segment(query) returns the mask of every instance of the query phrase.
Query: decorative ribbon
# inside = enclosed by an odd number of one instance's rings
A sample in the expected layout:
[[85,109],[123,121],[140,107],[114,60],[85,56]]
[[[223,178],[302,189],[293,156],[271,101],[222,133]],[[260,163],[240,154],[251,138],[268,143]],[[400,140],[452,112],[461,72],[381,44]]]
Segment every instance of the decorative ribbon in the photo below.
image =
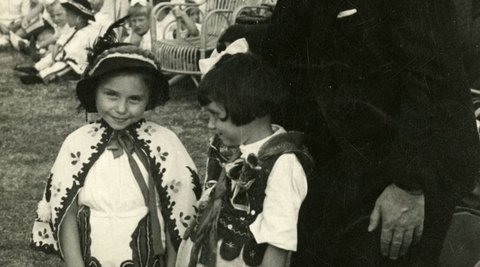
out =
[[249,50],[249,46],[247,40],[244,38],[240,38],[228,45],[225,50],[219,53],[216,49],[214,50],[209,58],[199,60],[199,68],[202,74],[203,75],[204,75],[213,68],[216,63],[226,54],[231,54],[231,55],[239,53],[247,53]]
[[136,6],[134,5],[138,4],[142,6],[146,6],[150,4],[149,3],[147,0],[131,0],[130,6]]
[[[152,229],[152,240],[154,252],[155,255],[164,255],[164,249],[161,240],[161,228],[158,220],[157,205],[156,206],[157,201],[155,191],[155,187],[148,158],[144,151],[137,147],[132,136],[125,131],[114,131],[111,139],[108,144],[107,149],[112,151],[114,158],[118,158],[125,152],[128,158],[129,164],[133,174],[141,190],[146,205],[149,209],[150,217],[150,221]],[[132,153],[136,153],[136,154],[148,172],[148,185],[147,185],[138,165],[133,157]]]
[[240,158],[230,163],[225,163],[225,169],[226,175],[231,181],[233,192],[230,201],[232,205],[235,209],[245,211],[250,214],[250,202],[249,198],[248,191],[258,176],[261,168],[258,164],[258,158],[254,154],[250,154],[246,159]]

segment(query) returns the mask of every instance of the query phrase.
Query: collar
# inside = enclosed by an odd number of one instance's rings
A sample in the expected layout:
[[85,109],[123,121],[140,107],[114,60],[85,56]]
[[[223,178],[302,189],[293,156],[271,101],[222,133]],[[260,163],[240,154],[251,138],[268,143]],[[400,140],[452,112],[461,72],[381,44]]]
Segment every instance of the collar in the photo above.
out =
[[241,156],[239,157],[246,159],[247,155],[253,154],[258,157],[258,153],[263,144],[264,144],[273,137],[282,133],[286,133],[286,130],[282,127],[278,125],[272,124],[272,129],[274,132],[273,134],[253,143],[245,145],[240,145],[239,148],[241,152]]

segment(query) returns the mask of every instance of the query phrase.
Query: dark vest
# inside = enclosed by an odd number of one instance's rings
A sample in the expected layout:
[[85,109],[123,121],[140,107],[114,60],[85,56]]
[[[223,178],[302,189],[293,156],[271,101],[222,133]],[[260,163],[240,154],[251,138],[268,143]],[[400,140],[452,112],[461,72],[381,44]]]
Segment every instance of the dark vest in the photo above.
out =
[[[257,244],[249,227],[263,210],[263,203],[265,196],[265,191],[269,175],[275,163],[280,156],[287,153],[294,153],[299,160],[307,175],[312,168],[312,162],[311,158],[303,144],[303,135],[296,132],[290,132],[274,136],[261,147],[258,156],[253,159],[256,169],[246,163],[239,167],[239,171],[231,177],[226,179],[227,192],[223,197],[221,210],[217,225],[217,241],[222,240],[220,247],[220,256],[225,260],[229,261],[238,257],[243,248],[243,259],[246,264],[250,266],[256,266],[262,263],[263,257],[268,244]],[[218,138],[213,141],[209,153],[210,157],[207,165],[208,179],[206,182],[217,179],[222,170],[221,162],[226,159],[220,154],[232,153],[221,147],[222,145]],[[251,186],[237,195],[236,200],[249,207],[248,211],[234,208],[231,202],[233,194],[231,187],[232,181],[238,178],[247,181],[254,180]],[[195,230],[194,228],[191,236],[194,241]],[[250,155],[247,161],[251,162],[249,159],[255,156]],[[212,150],[218,151],[217,155]],[[200,256],[200,262],[202,262],[202,256]]]

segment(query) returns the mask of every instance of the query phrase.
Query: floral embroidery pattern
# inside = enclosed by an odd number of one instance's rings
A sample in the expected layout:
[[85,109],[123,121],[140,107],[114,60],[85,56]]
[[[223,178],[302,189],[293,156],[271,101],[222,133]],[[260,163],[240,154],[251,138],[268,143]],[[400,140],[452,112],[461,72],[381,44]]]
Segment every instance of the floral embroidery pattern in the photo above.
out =
[[182,184],[181,181],[173,180],[172,180],[169,185],[169,189],[175,193],[178,193],[179,192],[179,188],[181,185]]
[[50,191],[54,194],[52,194],[54,198],[60,193],[62,187],[62,183],[59,181],[58,183],[52,186],[52,190]]
[[157,146],[156,148],[158,157],[163,161],[165,161],[167,156],[170,154],[167,152],[161,152],[161,150],[160,146]]
[[77,153],[72,153],[70,154],[72,158],[72,162],[71,163],[72,165],[76,165],[80,160],[81,153],[80,152],[80,151],[75,152]]
[[43,231],[39,231],[38,234],[42,239],[48,239],[50,237],[48,233],[47,234],[47,229],[44,228]]
[[182,224],[186,229],[190,224],[190,220],[191,222],[192,217],[191,215],[187,215],[182,212],[180,212],[180,219]]
[[151,134],[156,132],[156,130],[150,125],[149,125],[145,127],[144,132],[150,136],[151,136]]
[[99,129],[100,128],[96,125],[93,125],[91,130],[89,132],[88,130],[88,135],[89,133],[91,137],[93,137],[98,133]]

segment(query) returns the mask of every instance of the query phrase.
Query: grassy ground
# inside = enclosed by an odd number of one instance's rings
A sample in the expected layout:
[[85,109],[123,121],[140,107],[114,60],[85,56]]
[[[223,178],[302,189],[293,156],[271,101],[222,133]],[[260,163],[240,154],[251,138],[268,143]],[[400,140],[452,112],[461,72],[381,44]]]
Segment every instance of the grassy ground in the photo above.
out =
[[[75,112],[78,103],[74,95],[74,82],[47,85],[34,85],[26,86],[20,83],[12,70],[15,64],[26,61],[24,57],[11,51],[2,51],[0,57],[0,125],[0,266],[17,266],[21,267],[34,266],[62,266],[62,262],[55,257],[30,250],[28,245],[37,202],[41,197],[48,173],[63,139],[72,131],[85,123],[85,114]],[[197,165],[201,174],[206,165],[203,157],[207,147],[208,134],[195,97],[195,90],[190,83],[183,83],[172,89],[172,99],[165,106],[159,107],[147,114],[147,118],[173,130],[181,139]]]

